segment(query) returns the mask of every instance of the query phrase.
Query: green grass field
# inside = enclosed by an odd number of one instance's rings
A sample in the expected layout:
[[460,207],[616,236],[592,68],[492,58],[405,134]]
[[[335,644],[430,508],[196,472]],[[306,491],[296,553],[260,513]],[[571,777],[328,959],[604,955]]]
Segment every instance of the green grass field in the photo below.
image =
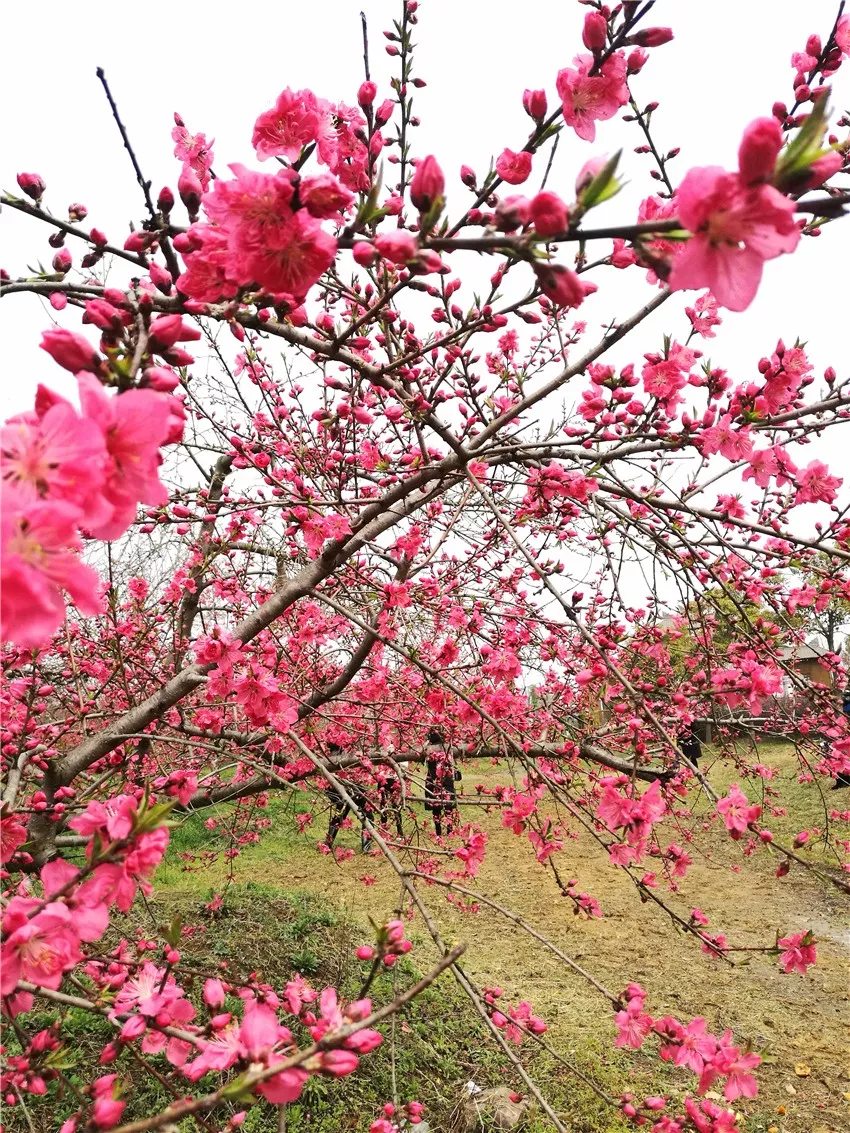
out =
[[[781,880],[774,878],[776,859],[764,851],[748,862],[716,824],[701,829],[711,810],[702,799],[694,808],[693,826],[700,835],[692,869],[670,901],[685,911],[698,904],[710,918],[712,928],[740,944],[766,943],[777,932],[813,927],[819,939],[819,964],[805,977],[780,975],[776,960],[755,954],[733,969],[705,956],[691,938],[680,937],[662,911],[640,902],[634,888],[586,837],[567,843],[561,866],[601,902],[604,919],[577,919],[525,840],[503,829],[497,815],[469,809],[489,834],[489,854],[472,888],[518,912],[614,990],[637,978],[648,991],[647,1009],[654,1015],[705,1016],[711,1029],[730,1027],[764,1055],[759,1098],[742,1106],[746,1133],[838,1133],[850,1127],[850,1049],[850,940],[846,900],[800,868]],[[353,949],[372,938],[368,917],[380,923],[396,913],[400,897],[399,881],[381,857],[357,853],[341,863],[315,850],[328,818],[317,809],[315,822],[301,835],[294,815],[310,808],[305,794],[273,796],[261,816],[270,823],[260,840],[230,858],[231,839],[205,825],[210,813],[188,817],[176,827],[151,900],[122,929],[128,939],[182,918],[184,959],[207,972],[226,961],[233,976],[253,971],[276,988],[297,970],[319,987],[333,982],[350,998],[357,994],[363,973]],[[383,1029],[386,1040],[349,1080],[332,1083],[313,1078],[287,1114],[288,1131],[366,1130],[387,1099],[423,1101],[430,1130],[462,1133],[467,1127],[462,1104],[465,1082],[523,1090],[516,1074],[490,1040],[451,976],[447,975]],[[479,986],[498,981],[513,1001],[526,997],[551,1026],[546,1039],[608,1094],[662,1092],[678,1096],[693,1086],[693,1076],[665,1065],[650,1053],[616,1051],[611,1012],[591,988],[528,936],[485,907],[476,916],[446,903],[445,891],[432,886],[424,895],[446,938],[468,943],[463,967]],[[598,1133],[627,1127],[579,1079],[528,1040],[521,1048],[523,1062],[572,1131]],[[800,829],[824,830],[824,806],[837,801],[796,780],[789,747],[763,745],[760,762],[776,768],[786,813],[764,819],[777,836],[789,841]],[[437,953],[416,918],[408,929],[415,949],[393,972],[382,972],[372,993],[380,1003],[431,966]],[[69,1020],[76,1039],[72,1074],[86,1082],[109,1025],[72,1011]],[[119,1068],[136,1082],[125,1120],[166,1104],[168,1093],[125,1059]],[[27,1102],[31,1133],[56,1129],[73,1104],[48,1097]],[[704,762],[718,791],[737,777],[752,800],[762,801],[759,781],[744,781],[713,761],[709,750]],[[261,1101],[251,1108],[244,1128],[273,1132],[279,1127],[276,1109]],[[487,763],[465,772],[464,786],[505,780],[503,772]],[[342,830],[339,845],[359,852],[359,828]],[[7,1113],[7,1129],[27,1129],[20,1107]],[[523,1126],[532,1133],[549,1126],[537,1112]],[[828,864],[813,833],[811,854]],[[214,915],[206,906],[216,894],[223,903]],[[153,1063],[167,1075],[167,1063],[158,1057]]]

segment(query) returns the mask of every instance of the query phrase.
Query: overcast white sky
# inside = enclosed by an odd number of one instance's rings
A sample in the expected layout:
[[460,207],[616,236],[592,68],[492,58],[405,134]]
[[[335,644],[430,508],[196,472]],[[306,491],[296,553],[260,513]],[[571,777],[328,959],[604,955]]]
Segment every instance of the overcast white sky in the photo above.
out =
[[[309,86],[322,96],[352,102],[362,76],[359,11],[362,6],[369,20],[373,76],[386,96],[391,69],[381,32],[400,11],[400,0],[313,0],[309,3],[173,3],[151,12],[139,5],[90,0],[82,9],[50,0],[9,8],[1,58],[6,102],[0,149],[0,185],[13,190],[16,171],[39,171],[48,183],[48,203],[58,215],[74,199],[87,204],[91,221],[120,243],[130,220],[142,216],[141,197],[94,71],[103,65],[145,172],[155,185],[177,182],[170,135],[173,110],[181,113],[190,127],[216,137],[216,168],[235,160],[254,164],[250,142],[253,120],[285,86]],[[553,105],[555,75],[579,49],[583,7],[567,0],[526,0],[522,3],[422,0],[415,71],[429,83],[415,98],[422,125],[415,137],[416,153],[435,153],[453,178],[464,161],[483,172],[492,153],[522,144],[530,124],[520,105],[524,86],[544,86]],[[739,136],[747,122],[790,94],[790,57],[814,30],[825,36],[835,16],[835,0],[716,0],[709,6],[658,0],[648,23],[670,24],[676,41],[655,51],[634,87],[640,99],[660,101],[653,125],[659,144],[683,150],[670,172],[675,181],[693,164],[734,164]],[[731,369],[747,368],[781,336],[809,340],[816,365],[846,367],[846,266],[850,249],[850,219],[801,244],[797,254],[770,262],[757,300],[745,315],[730,315],[711,353]],[[599,124],[594,145],[565,130],[549,183],[569,198],[575,174],[589,156],[623,147],[631,185],[599,215],[602,222],[633,220],[638,201],[649,191],[648,162],[630,151],[641,140],[636,129],[617,120]],[[35,381],[56,378],[56,366],[36,347],[47,316],[31,296],[12,296],[0,303],[0,329],[4,343],[3,408],[22,408]],[[15,276],[37,255],[51,255],[37,223],[6,211],[2,219],[2,263]],[[647,297],[629,272],[610,286],[599,317],[626,311]],[[648,331],[653,346],[662,330],[682,328],[667,304]],[[844,65],[835,97],[839,105],[850,105],[850,66]],[[452,179],[448,207],[467,199]],[[540,158],[528,186],[539,184],[544,164]]]
[[[170,138],[173,111],[180,111],[190,129],[215,137],[216,170],[236,161],[256,165],[250,141],[253,122],[284,87],[310,87],[320,96],[352,103],[363,74],[359,13],[362,6],[369,20],[372,74],[387,97],[392,66],[381,32],[400,11],[400,0],[313,0],[309,3],[178,3],[156,7],[91,0],[82,7],[48,0],[9,8],[0,56],[6,101],[0,148],[0,186],[14,191],[16,171],[38,171],[48,183],[47,204],[59,215],[76,199],[89,207],[89,220],[118,244],[143,213],[141,196],[94,70],[103,65],[147,178],[176,186],[178,168]],[[519,149],[530,127],[521,105],[523,87],[545,87],[554,106],[556,73],[581,49],[580,30],[585,8],[567,0],[524,0],[522,5],[474,0],[422,0],[415,72],[429,84],[414,97],[423,124],[414,136],[415,155],[436,154],[449,176],[449,208],[455,213],[469,201],[456,176],[463,161],[481,172],[506,145]],[[775,99],[791,101],[791,51],[802,50],[809,33],[827,34],[835,17],[835,0],[714,0],[709,6],[659,0],[647,23],[673,26],[676,41],[655,51],[633,87],[640,102],[659,101],[653,129],[660,148],[682,147],[670,170],[675,184],[693,164],[721,164],[733,169],[741,131],[753,117],[768,114]],[[779,338],[807,340],[818,374],[830,363],[847,375],[849,217],[827,228],[819,240],[804,240],[795,254],[767,263],[764,283],[749,312],[725,315],[726,323],[705,349],[738,380],[754,374],[756,362]],[[38,380],[71,391],[68,381],[37,345],[54,312],[31,296],[15,295],[0,302],[4,378],[0,404],[5,416],[28,406]],[[649,158],[631,152],[642,140],[636,127],[617,120],[599,124],[593,145],[565,129],[548,186],[570,200],[575,174],[588,157],[625,147],[624,169],[632,184],[597,216],[600,223],[630,222],[641,199],[651,191]],[[40,255],[46,262],[52,254],[38,223],[7,210],[1,220],[3,264],[15,277]],[[601,293],[581,311],[592,325],[633,311],[652,294],[635,273],[606,272]],[[687,333],[682,309],[693,295],[668,302],[614,357],[621,364],[659,346],[662,332]],[[816,452],[846,478],[848,465],[838,436]],[[850,64],[837,77],[835,104],[850,106]],[[539,156],[527,189],[538,187],[546,159]],[[464,276],[457,254],[451,265]],[[76,314],[62,322],[78,327]]]

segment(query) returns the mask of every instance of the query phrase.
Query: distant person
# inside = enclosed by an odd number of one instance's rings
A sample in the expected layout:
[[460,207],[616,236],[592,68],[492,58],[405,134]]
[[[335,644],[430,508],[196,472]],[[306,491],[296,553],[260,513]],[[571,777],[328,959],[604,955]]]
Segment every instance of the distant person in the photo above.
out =
[[378,791],[378,806],[381,823],[386,826],[391,816],[394,820],[397,834],[399,838],[403,838],[404,834],[401,807],[402,791],[401,784],[397,775],[392,769],[379,768],[376,772]]
[[697,766],[702,753],[702,746],[697,730],[696,721],[692,721],[679,735],[679,747],[682,754],[691,764]]
[[[361,852],[366,853],[371,848],[372,836],[366,826],[367,819],[371,824],[374,820],[374,809],[365,786],[350,778],[340,776],[346,791],[356,804],[361,816]],[[353,808],[333,785],[329,785],[325,792],[331,808],[326,843],[331,849],[343,823]],[[332,759],[337,759],[344,751],[339,744],[331,742],[328,747]]]
[[446,819],[446,833],[451,832],[458,818],[456,799],[455,782],[461,778],[460,771],[456,769],[451,753],[446,748],[444,736],[439,729],[433,728],[428,733],[428,752],[426,760],[425,807],[432,815],[435,831],[438,837],[442,836],[444,815]]

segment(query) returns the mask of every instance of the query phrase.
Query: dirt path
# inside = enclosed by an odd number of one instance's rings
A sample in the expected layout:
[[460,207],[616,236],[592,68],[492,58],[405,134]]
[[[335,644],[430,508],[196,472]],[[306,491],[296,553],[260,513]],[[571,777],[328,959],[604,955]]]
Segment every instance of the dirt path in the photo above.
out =
[[[710,929],[741,945],[764,944],[780,933],[813,928],[818,938],[818,964],[805,976],[781,974],[776,959],[757,955],[733,967],[703,955],[694,939],[678,935],[668,918],[652,903],[642,905],[631,882],[584,836],[568,843],[560,862],[600,903],[605,916],[589,920],[573,916],[571,903],[560,896],[551,874],[537,864],[527,840],[502,829],[497,816],[476,812],[491,841],[478,880],[467,883],[483,895],[513,909],[615,991],[636,979],[648,991],[647,1010],[655,1016],[705,1017],[711,1030],[729,1029],[767,1057],[759,1072],[760,1096],[741,1106],[749,1133],[847,1133],[850,1120],[850,903],[798,870],[777,881],[771,859],[764,855],[744,864],[739,877],[732,871],[743,861],[740,847],[711,831],[712,859],[698,858],[672,901],[686,914],[697,904],[710,919]],[[466,969],[479,984],[500,983],[512,998],[527,998],[550,1025],[554,1046],[567,1051],[592,1040],[604,1051],[613,1044],[615,1030],[610,1010],[597,992],[527,934],[484,906],[478,914],[461,912],[447,902],[445,891],[432,886],[428,901],[448,938],[467,941]],[[399,901],[399,883],[385,861],[359,854],[342,863],[316,853],[314,836],[276,848],[273,836],[236,859],[236,878],[322,892],[358,917],[385,920]],[[636,1069],[660,1071],[671,1089],[685,1091],[695,1083],[689,1072],[671,1069],[639,1052],[634,1059]],[[431,944],[414,923],[425,964]],[[359,842],[356,831],[344,831],[341,843],[353,848]]]

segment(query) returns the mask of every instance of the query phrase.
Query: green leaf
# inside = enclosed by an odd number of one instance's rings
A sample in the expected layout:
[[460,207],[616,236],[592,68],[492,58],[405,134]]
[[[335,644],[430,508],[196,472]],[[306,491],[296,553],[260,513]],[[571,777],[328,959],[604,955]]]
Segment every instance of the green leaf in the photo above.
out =
[[611,198],[619,192],[623,184],[617,180],[615,175],[622,153],[622,149],[616,152],[590,182],[578,192],[578,201],[584,212]]
[[172,948],[177,948],[181,941],[181,937],[183,924],[183,917],[177,913],[172,920],[170,925],[162,930],[165,940],[170,944]]
[[777,186],[782,188],[797,179],[819,158],[829,151],[821,148],[827,124],[827,97],[822,97],[815,103],[811,112],[795,137],[782,152],[778,161],[774,180]]

